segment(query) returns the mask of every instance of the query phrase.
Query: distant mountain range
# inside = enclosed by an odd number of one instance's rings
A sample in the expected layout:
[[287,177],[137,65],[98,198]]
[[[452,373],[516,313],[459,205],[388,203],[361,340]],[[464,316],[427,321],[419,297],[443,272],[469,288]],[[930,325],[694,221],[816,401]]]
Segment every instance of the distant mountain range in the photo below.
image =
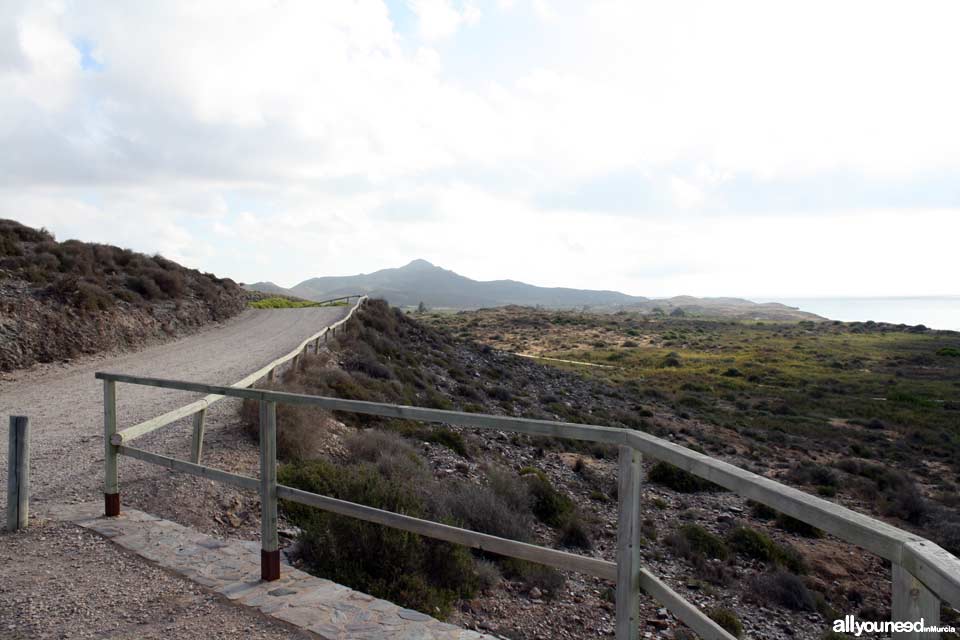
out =
[[700,298],[681,296],[665,299],[652,299],[609,290],[589,290],[555,287],[540,287],[512,280],[476,281],[419,259],[401,267],[381,270],[368,274],[310,278],[287,290],[271,282],[259,282],[243,286],[249,290],[292,296],[317,301],[358,293],[385,299],[395,306],[417,307],[422,301],[428,308],[468,309],[514,305],[565,308],[588,307],[595,310],[631,310],[654,312],[658,309],[664,313],[704,315],[756,319],[779,320],[824,319],[778,303],[760,304],[737,298]]

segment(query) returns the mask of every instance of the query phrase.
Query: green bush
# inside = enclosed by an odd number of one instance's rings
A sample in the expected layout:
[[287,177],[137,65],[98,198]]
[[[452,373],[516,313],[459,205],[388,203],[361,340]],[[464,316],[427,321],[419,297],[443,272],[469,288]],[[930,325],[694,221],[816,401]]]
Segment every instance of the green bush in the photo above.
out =
[[[442,617],[446,616],[456,598],[473,596],[479,582],[472,558],[466,548],[432,540],[413,534],[295,504],[283,503],[285,513],[301,530],[301,556],[310,570],[337,582],[408,607]],[[280,482],[303,490],[416,517],[428,517],[422,499],[415,494],[409,484],[386,478],[370,463],[342,467],[322,460],[296,465],[284,465],[279,472]]]
[[744,633],[742,624],[738,616],[734,612],[729,609],[717,607],[708,611],[707,615],[722,628],[732,635],[738,638],[742,638]]
[[326,303],[322,305],[320,303],[306,300],[298,300],[285,297],[276,296],[253,301],[249,303],[249,307],[260,309],[304,308],[322,306],[345,306],[349,303],[345,301],[340,301],[333,303]]
[[460,432],[451,430],[450,428],[436,427],[430,431],[424,439],[426,441],[441,445],[446,447],[463,457],[469,459],[471,456],[466,440]]
[[795,573],[805,573],[807,569],[802,555],[795,548],[779,545],[765,534],[749,527],[741,526],[732,530],[727,536],[727,544],[735,551],[746,556],[765,562],[782,566]]
[[[681,527],[669,540],[676,549],[679,545],[681,551],[687,551],[714,559],[726,559],[729,555],[729,549],[723,540],[700,525],[690,524]],[[681,544],[677,545],[676,537],[680,538]]]
[[584,522],[575,515],[569,518],[562,526],[560,532],[559,543],[563,546],[576,548],[586,550],[590,550],[593,546],[589,530]]
[[669,488],[682,493],[691,493],[723,491],[722,487],[696,476],[669,463],[659,460],[649,471],[648,476],[649,481]]
[[531,473],[523,476],[527,484],[531,497],[533,514],[542,522],[550,526],[557,527],[563,526],[573,514],[575,505],[569,497],[557,491],[543,473]]

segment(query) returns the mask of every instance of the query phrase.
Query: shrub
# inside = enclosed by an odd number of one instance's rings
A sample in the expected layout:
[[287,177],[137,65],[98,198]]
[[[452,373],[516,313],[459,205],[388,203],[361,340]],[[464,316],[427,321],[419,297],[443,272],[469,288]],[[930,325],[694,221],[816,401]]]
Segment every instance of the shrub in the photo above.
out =
[[559,541],[561,545],[586,550],[590,550],[593,546],[590,533],[585,523],[577,516],[573,515],[562,525],[560,533]]
[[454,431],[449,428],[437,427],[430,430],[423,440],[447,447],[462,457],[469,459],[471,457],[466,439],[459,431]]
[[91,311],[108,310],[114,306],[115,302],[113,296],[96,284],[80,281],[77,286],[76,305],[85,311]]
[[523,476],[531,496],[533,513],[541,522],[554,527],[563,526],[574,512],[574,503],[569,497],[557,491],[546,477],[542,473],[530,473]]
[[[314,458],[322,451],[325,438],[324,427],[330,419],[329,413],[319,407],[304,405],[277,404],[277,455],[280,460],[308,460]],[[259,442],[259,402],[254,400],[244,400],[241,409],[241,419],[247,432],[255,441]]]
[[[471,556],[465,548],[427,539],[417,535],[317,510],[300,505],[283,503],[286,514],[301,528],[301,555],[310,569],[330,579],[360,590],[433,615],[445,616],[456,598],[469,597],[475,592],[478,580]],[[343,466],[317,461],[298,465],[283,465],[279,474],[282,483],[308,491],[417,517],[426,517],[423,501],[416,496],[408,484],[396,482],[384,477],[369,463],[351,466]]]
[[915,486],[911,483],[897,491],[889,493],[881,502],[881,511],[886,515],[900,518],[912,524],[918,525],[923,522],[929,510],[929,506],[926,500]]
[[828,467],[807,461],[805,461],[793,468],[788,476],[790,480],[801,484],[833,487],[837,487],[839,483],[839,479],[836,472],[832,469]]
[[669,367],[672,368],[681,367],[682,365],[679,355],[675,352],[671,352],[664,358],[660,366],[665,368]]
[[517,476],[505,468],[497,466],[493,466],[487,469],[486,477],[488,485],[493,492],[499,497],[514,511],[520,513],[529,512],[531,507],[531,497],[528,484],[517,480]]
[[795,573],[805,573],[807,569],[803,556],[793,547],[779,545],[763,533],[749,527],[741,526],[732,530],[727,537],[727,543],[734,551],[763,562],[779,565]]
[[148,276],[132,276],[126,279],[126,287],[138,294],[146,300],[155,300],[163,297],[163,292],[154,280]]
[[489,390],[490,397],[497,400],[501,402],[507,402],[513,400],[513,394],[509,390],[501,386],[497,386]]
[[170,271],[162,269],[156,269],[149,272],[150,276],[160,290],[169,298],[177,298],[183,296],[186,290],[186,286],[182,275],[175,271]]
[[680,552],[684,557],[688,557],[692,554],[700,554],[707,558],[718,559],[726,559],[729,555],[729,550],[723,540],[701,526],[693,524],[681,526],[678,531],[667,538],[667,543]]
[[648,474],[648,481],[662,485],[682,493],[690,493],[720,491],[724,490],[716,484],[700,478],[669,463],[659,460],[650,470]]
[[773,603],[797,611],[815,611],[817,607],[816,599],[813,593],[806,587],[801,578],[793,574],[783,571],[776,571],[753,577],[749,584],[752,593],[762,601]]
[[497,494],[491,488],[463,482],[445,482],[436,484],[431,490],[430,500],[432,513],[442,521],[454,522],[464,528],[504,538],[526,542],[531,540],[532,524],[528,505],[524,510],[515,510],[507,499]]
[[732,635],[738,638],[742,638],[744,633],[744,629],[738,616],[734,612],[729,609],[723,608],[715,608],[708,611],[707,615],[722,628]]

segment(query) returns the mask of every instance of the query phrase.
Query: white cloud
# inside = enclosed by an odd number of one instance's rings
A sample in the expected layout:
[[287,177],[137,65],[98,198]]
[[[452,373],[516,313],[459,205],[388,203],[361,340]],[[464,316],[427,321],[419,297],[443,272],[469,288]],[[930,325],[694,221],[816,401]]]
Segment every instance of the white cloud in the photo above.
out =
[[452,0],[408,0],[411,8],[418,17],[420,35],[427,40],[447,38],[455,34],[462,26],[472,24],[478,21],[482,15],[480,11],[471,1],[464,2],[462,8],[457,8]]
[[[272,279],[288,284],[313,274],[369,271],[420,256],[477,277],[510,277],[557,285],[617,287],[637,293],[854,293],[916,293],[922,286],[939,293],[954,288],[942,238],[957,235],[960,203],[931,206],[918,186],[911,208],[910,184],[955,184],[960,170],[960,85],[951,81],[960,52],[960,5],[948,0],[923,0],[910,4],[858,0],[793,4],[757,0],[650,2],[499,3],[500,12],[469,2],[410,0],[415,27],[401,31],[387,6],[376,0],[336,3],[219,1],[150,4],[7,2],[0,9],[0,213],[60,232],[160,252],[243,280]],[[748,212],[718,205],[725,184],[748,190],[752,183],[795,184],[824,193],[813,211],[784,206],[768,194]],[[613,176],[624,191],[653,193],[648,207],[613,209],[603,197],[585,205],[544,205],[543,194],[566,193]],[[907,193],[895,206],[861,201],[855,189],[836,207],[829,202],[838,174],[904,186]],[[527,57],[500,38],[506,27],[537,44]],[[91,42],[102,70],[83,70],[76,45]],[[903,260],[878,265],[877,254],[899,252]],[[547,20],[524,23],[527,13]],[[261,256],[253,267],[243,254]]]

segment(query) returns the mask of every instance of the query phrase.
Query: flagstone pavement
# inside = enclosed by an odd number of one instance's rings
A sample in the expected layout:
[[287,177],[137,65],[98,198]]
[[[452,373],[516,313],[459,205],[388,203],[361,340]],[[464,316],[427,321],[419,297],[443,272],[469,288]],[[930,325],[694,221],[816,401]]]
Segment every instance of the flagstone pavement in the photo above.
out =
[[285,564],[281,564],[281,578],[275,582],[260,581],[260,550],[258,542],[219,540],[170,521],[134,509],[126,509],[116,518],[102,518],[102,503],[59,506],[57,517],[98,533],[114,543],[218,593],[241,606],[258,608],[263,613],[311,632],[326,640],[369,640],[380,639],[415,640],[496,640],[489,636],[441,622],[429,616],[305,573]]

